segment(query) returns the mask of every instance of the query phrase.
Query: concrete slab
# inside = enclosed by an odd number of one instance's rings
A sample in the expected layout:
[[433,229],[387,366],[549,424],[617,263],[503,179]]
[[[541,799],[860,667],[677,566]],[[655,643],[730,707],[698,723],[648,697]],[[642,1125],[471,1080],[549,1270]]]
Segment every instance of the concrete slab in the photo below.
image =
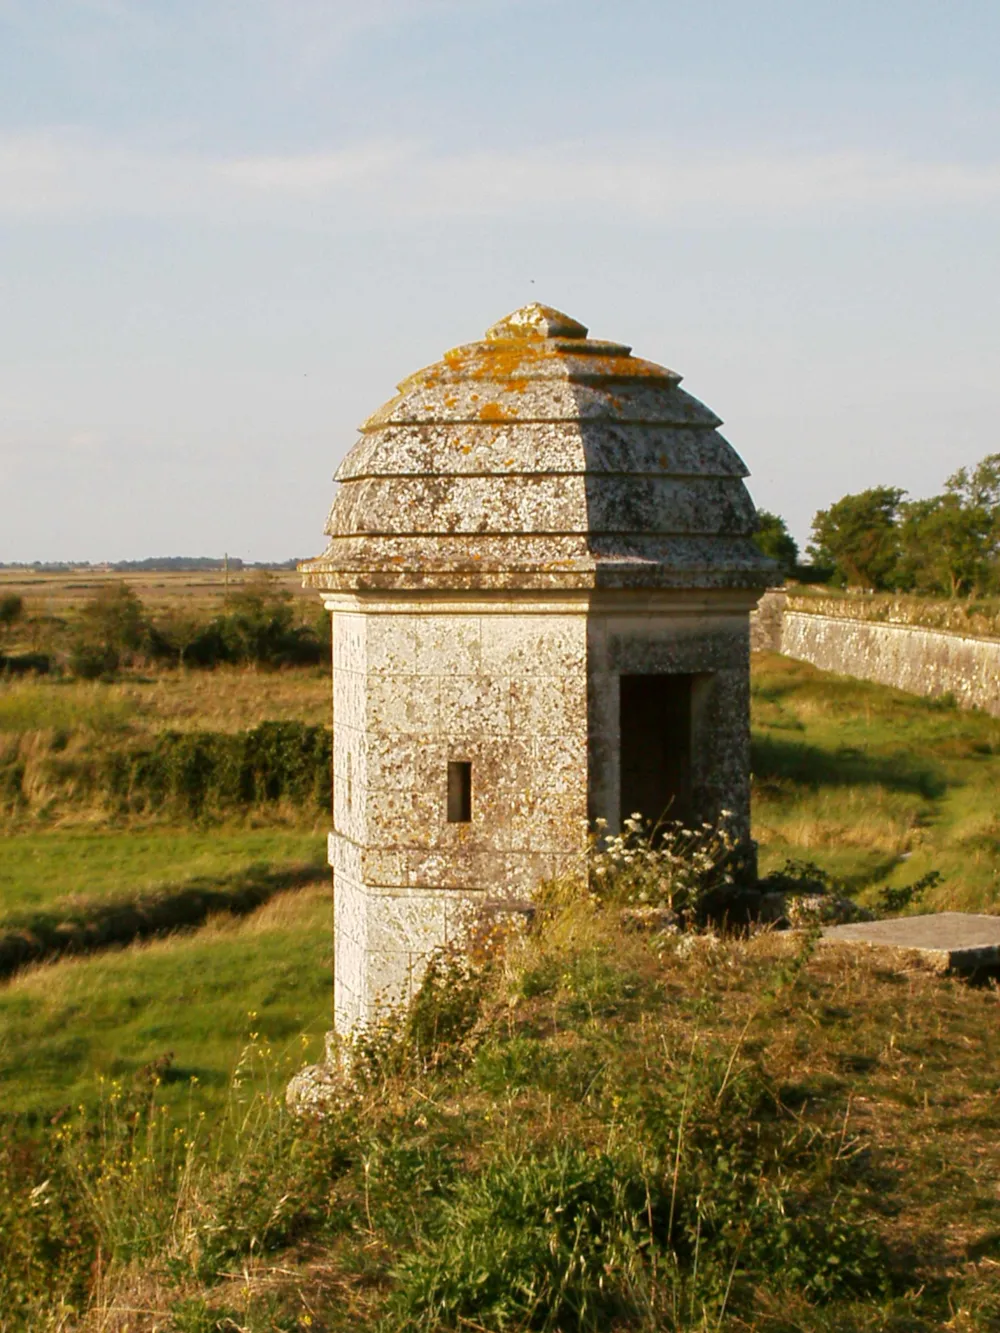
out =
[[908,956],[910,961],[919,962],[937,971],[973,971],[979,968],[1000,965],[1000,915],[996,916],[956,912],[943,912],[871,922],[858,922],[827,927],[823,930],[821,942],[825,944],[859,944]]

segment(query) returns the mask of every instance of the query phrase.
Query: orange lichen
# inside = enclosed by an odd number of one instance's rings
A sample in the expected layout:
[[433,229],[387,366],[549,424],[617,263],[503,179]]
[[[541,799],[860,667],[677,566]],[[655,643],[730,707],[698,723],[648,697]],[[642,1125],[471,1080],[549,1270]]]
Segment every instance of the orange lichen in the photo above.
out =
[[517,419],[517,414],[508,410],[504,409],[502,405],[496,402],[487,402],[480,408],[478,416],[481,421],[511,421]]

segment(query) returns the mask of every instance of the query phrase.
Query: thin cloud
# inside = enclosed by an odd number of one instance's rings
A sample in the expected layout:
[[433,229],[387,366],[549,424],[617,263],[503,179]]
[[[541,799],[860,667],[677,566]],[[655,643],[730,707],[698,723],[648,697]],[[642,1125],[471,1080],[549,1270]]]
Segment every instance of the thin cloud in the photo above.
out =
[[307,196],[321,195],[348,183],[386,176],[406,158],[400,144],[374,143],[341,152],[321,153],[287,157],[248,157],[221,164],[218,168],[222,176],[235,184],[268,195]]
[[98,216],[187,217],[223,224],[359,225],[373,218],[454,220],[531,215],[577,219],[582,213],[618,222],[723,224],[734,219],[777,223],[883,211],[994,207],[1000,200],[1000,163],[920,161],[848,150],[809,154],[777,151],[690,156],[664,144],[560,143],[521,152],[436,153],[429,145],[402,141],[373,141],[319,153],[218,158],[106,141],[80,130],[59,128],[0,137],[0,217],[11,221],[72,220]]

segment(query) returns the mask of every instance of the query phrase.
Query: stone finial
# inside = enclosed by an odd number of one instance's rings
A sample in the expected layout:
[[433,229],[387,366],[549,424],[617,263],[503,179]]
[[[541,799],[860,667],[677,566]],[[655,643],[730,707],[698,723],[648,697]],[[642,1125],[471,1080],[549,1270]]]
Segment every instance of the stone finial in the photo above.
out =
[[490,327],[485,336],[490,340],[528,337],[586,339],[588,331],[587,327],[552,307],[536,303],[530,303],[511,313]]

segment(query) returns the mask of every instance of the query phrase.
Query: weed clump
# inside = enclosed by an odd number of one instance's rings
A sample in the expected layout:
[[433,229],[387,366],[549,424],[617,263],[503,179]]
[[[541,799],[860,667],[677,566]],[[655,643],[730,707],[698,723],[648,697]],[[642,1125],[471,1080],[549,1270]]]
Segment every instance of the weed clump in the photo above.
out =
[[692,829],[680,823],[663,820],[652,823],[636,812],[623,821],[623,831],[615,836],[605,834],[606,820],[597,820],[597,836],[590,852],[590,888],[597,900],[635,907],[664,907],[678,914],[678,919],[695,920],[709,896],[733,887],[736,838],[727,823],[731,813],[723,810],[718,826],[706,822]]

